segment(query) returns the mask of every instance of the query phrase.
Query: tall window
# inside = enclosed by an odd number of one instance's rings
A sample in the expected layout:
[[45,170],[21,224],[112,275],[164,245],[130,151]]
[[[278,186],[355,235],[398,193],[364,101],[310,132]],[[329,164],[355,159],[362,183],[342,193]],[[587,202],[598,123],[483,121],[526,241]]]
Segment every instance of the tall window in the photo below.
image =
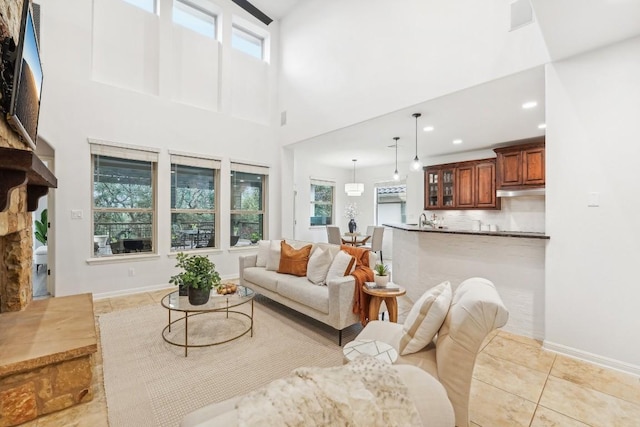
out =
[[238,163],[231,163],[231,242],[231,246],[243,246],[267,237],[265,233],[265,216],[266,194],[268,174],[268,168]]
[[151,252],[155,252],[155,235],[156,213],[155,190],[157,156],[155,152],[91,144],[93,177],[93,252],[95,256],[107,256]]
[[395,181],[393,184],[381,183],[376,185],[376,207],[377,225],[381,225],[385,223],[406,223],[406,184],[399,184]]
[[177,154],[171,154],[171,251],[177,251],[218,246],[216,238],[217,191],[220,162],[216,160]]
[[212,38],[216,39],[216,32],[217,18],[215,14],[204,7],[200,6],[194,2],[187,0],[174,0],[173,9],[173,22],[191,30]]
[[156,13],[156,0],[123,0],[126,2],[146,11],[150,13]]
[[263,59],[264,55],[264,38],[254,34],[240,27],[233,25],[232,30],[232,47],[258,59]]
[[334,223],[334,212],[333,208],[334,202],[335,184],[334,182],[311,179],[310,192],[310,203],[311,207],[310,214],[310,225],[315,226],[330,225]]

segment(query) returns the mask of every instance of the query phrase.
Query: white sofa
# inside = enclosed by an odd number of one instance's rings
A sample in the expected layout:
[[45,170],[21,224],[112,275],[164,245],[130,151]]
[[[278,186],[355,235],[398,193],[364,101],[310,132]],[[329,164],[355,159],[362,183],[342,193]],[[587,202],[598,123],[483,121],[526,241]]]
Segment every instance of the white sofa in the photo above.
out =
[[[315,285],[306,278],[269,270],[265,267],[256,266],[258,255],[253,254],[239,257],[239,278],[240,284],[248,287],[270,299],[335,328],[339,333],[339,345],[342,345],[342,330],[347,327],[359,322],[359,315],[352,313],[355,280],[351,275],[327,281],[326,285]],[[340,246],[326,243],[316,243],[286,240],[294,247],[299,248],[308,244],[312,244],[312,252],[318,247],[331,252],[333,257],[340,250]],[[375,259],[375,254],[370,254],[370,262]]]

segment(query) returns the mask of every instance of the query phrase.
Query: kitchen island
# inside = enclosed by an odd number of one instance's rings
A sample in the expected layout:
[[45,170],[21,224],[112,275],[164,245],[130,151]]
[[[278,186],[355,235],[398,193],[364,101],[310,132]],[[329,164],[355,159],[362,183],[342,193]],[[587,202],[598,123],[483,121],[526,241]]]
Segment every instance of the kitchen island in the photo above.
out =
[[545,249],[550,237],[542,233],[494,231],[476,231],[424,228],[409,224],[383,224],[393,230],[392,269],[392,280],[405,288],[410,299],[415,301],[428,289],[446,280],[450,281],[454,289],[464,280],[471,277],[483,277],[492,280],[510,313],[510,318],[504,329],[517,334],[539,339],[544,338],[544,323]]

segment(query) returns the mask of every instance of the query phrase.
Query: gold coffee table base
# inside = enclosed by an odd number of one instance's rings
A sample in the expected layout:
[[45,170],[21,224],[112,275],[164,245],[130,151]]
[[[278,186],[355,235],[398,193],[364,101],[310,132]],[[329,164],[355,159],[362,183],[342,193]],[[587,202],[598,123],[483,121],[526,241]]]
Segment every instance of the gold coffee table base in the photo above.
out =
[[[221,296],[212,292],[209,302],[205,304],[196,306],[189,304],[188,297],[179,295],[177,290],[163,297],[161,302],[162,306],[168,309],[168,323],[162,331],[162,336],[165,342],[185,349],[185,357],[188,357],[188,348],[205,347],[219,345],[235,340],[249,333],[252,338],[253,334],[253,325],[254,307],[253,303],[254,293],[252,289],[239,285],[238,290],[235,294]],[[198,315],[213,313],[226,314],[227,319],[231,313],[235,317],[245,318],[249,319],[246,329],[242,329],[240,333],[231,337],[219,340],[198,344],[189,343],[189,318]],[[171,326],[181,321],[184,322],[184,342],[176,342],[166,335],[171,332]],[[251,307],[250,314],[240,311],[231,309],[247,303],[251,302]],[[172,320],[172,311],[185,313],[182,317]]]

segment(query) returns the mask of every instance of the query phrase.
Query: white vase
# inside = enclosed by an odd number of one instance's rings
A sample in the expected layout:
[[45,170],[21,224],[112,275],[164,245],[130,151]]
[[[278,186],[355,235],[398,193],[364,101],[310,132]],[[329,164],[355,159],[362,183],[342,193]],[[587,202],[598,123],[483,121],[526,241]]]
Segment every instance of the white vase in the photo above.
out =
[[389,281],[389,275],[387,275],[381,276],[376,274],[374,277],[374,280],[377,286],[382,287],[386,287]]

